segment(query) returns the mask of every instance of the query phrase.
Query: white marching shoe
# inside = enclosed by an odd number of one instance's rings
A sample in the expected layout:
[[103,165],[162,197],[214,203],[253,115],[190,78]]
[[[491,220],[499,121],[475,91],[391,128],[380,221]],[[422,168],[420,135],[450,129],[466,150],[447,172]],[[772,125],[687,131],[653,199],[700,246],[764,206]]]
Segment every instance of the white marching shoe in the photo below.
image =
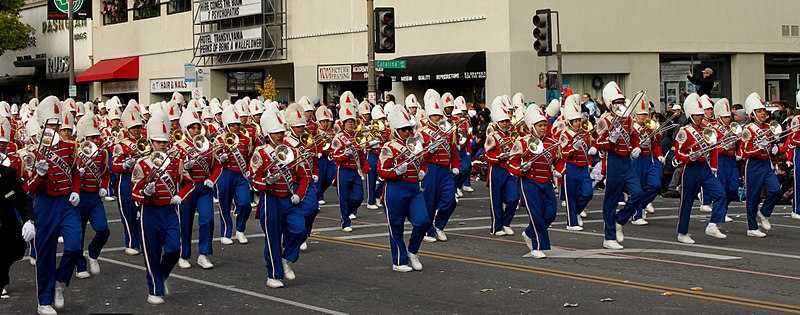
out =
[[463,197],[463,193],[461,189],[457,189],[456,192],[456,197]]
[[585,210],[583,211],[579,214],[580,219],[581,218],[586,218],[588,215]]
[[29,260],[29,263],[30,265],[35,267],[37,262],[36,258],[31,257]]
[[631,221],[631,224],[638,226],[641,226],[649,224],[650,223],[642,218],[641,218],[639,219],[638,219]]
[[501,229],[502,230],[496,231],[498,232],[493,232],[492,235],[499,236],[503,236],[507,235],[506,232]]
[[766,233],[763,232],[759,230],[748,230],[746,235],[749,236],[753,237],[757,237],[761,238],[766,237]]
[[300,250],[302,251],[306,251],[308,248],[307,242],[303,242],[300,246]]
[[716,224],[711,223],[706,227],[705,232],[705,234],[719,239],[725,239],[727,236],[721,232]]
[[91,278],[91,274],[87,271],[83,271],[79,272],[76,272],[76,278],[81,279],[86,279]]
[[358,219],[357,218],[357,216],[355,214],[351,214],[348,216],[350,220]]
[[53,306],[57,309],[61,309],[63,308],[65,303],[64,298],[63,292],[65,287],[65,284],[57,281],[55,287],[55,296],[53,302]]
[[506,235],[514,235],[515,233],[511,227],[507,226],[503,226],[503,228],[502,228]]
[[347,232],[352,232],[353,230],[353,228],[349,226],[348,227],[344,227],[343,226],[342,231]]
[[38,305],[37,309],[37,313],[40,315],[57,315],[57,311],[50,305]]
[[618,223],[615,223],[616,227],[615,229],[616,231],[616,238],[617,242],[622,242],[624,241],[623,226]]
[[623,246],[619,244],[616,240],[604,240],[603,245],[604,248],[615,250],[620,250],[624,248]]
[[562,200],[561,202],[561,206],[564,207],[566,207],[566,201]]
[[711,205],[701,205],[700,207],[700,211],[705,212],[711,212],[712,210],[712,209]]
[[423,269],[423,266],[420,261],[418,255],[410,253],[408,253],[408,258],[410,263],[413,270],[415,270],[419,271]]
[[724,220],[725,220],[726,223],[733,222],[734,220],[734,219],[727,215],[726,215]]
[[572,231],[582,231],[585,229],[581,226],[579,225],[577,226],[567,226],[566,229]]
[[529,251],[533,251],[532,239],[531,238],[527,236],[527,235],[523,230],[523,233],[521,234],[526,245],[529,250]]
[[247,238],[243,232],[236,231],[235,236],[236,238],[240,244],[246,244],[249,242]]
[[462,189],[462,191],[467,192],[474,192],[474,189],[470,186],[463,186]]
[[374,210],[376,210],[380,208],[376,205],[368,204],[367,207],[367,209]]
[[792,212],[790,217],[793,219],[800,220],[800,214],[793,212]]
[[124,252],[125,252],[126,255],[132,256],[139,255],[140,253],[138,249],[130,248],[125,248]]
[[414,269],[413,268],[407,265],[393,265],[392,268],[393,271],[400,272],[410,272]]
[[318,203],[320,205],[324,205],[326,204],[325,200],[319,200]]
[[226,237],[222,237],[221,236],[220,241],[223,245],[229,245],[233,244],[233,242],[230,238]]
[[197,260],[197,264],[203,269],[210,269],[214,268],[214,266],[210,261],[206,255],[199,255]]
[[693,244],[696,242],[687,234],[678,234],[677,240],[682,243],[687,244]]
[[276,279],[268,278],[266,285],[271,288],[280,288],[284,287],[284,285],[282,281],[278,279]]
[[155,305],[159,305],[164,303],[164,299],[160,296],[152,295],[148,295],[147,302],[150,304]]
[[96,259],[89,258],[88,260],[89,264],[89,269],[92,274],[97,275],[100,273],[100,268],[99,261]]
[[110,202],[115,201],[116,201],[116,198],[112,196],[106,196],[105,198],[104,196],[104,201]]
[[376,206],[378,207],[382,207],[383,205],[382,203],[382,199],[380,198],[376,198]]
[[448,240],[448,238],[444,231],[437,228],[435,228],[435,238],[439,241],[443,241],[443,242]]
[[769,221],[769,218],[764,216],[759,212],[757,215],[758,221],[761,223],[762,227],[763,228],[768,231],[771,230],[771,225]]
[[531,257],[538,259],[542,259],[547,257],[545,253],[540,250],[532,250],[531,253]]
[[178,262],[178,264],[179,268],[184,269],[189,269],[192,267],[188,260],[181,258],[180,258]]
[[423,241],[429,243],[433,243],[437,242],[437,240],[436,238],[431,236],[426,235],[423,237]]
[[654,207],[653,207],[652,203],[649,203],[645,208],[644,210],[649,213],[654,213],[655,211]]
[[289,261],[285,259],[282,259],[282,263],[284,271],[284,278],[287,280],[293,280],[297,277],[291,266]]

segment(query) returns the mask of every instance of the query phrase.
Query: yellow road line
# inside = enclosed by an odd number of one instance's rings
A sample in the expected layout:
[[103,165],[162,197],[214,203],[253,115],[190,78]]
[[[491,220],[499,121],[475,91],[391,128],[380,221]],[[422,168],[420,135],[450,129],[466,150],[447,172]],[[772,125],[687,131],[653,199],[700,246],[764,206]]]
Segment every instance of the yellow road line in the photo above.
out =
[[[785,312],[800,314],[800,306],[719,294],[691,290],[660,285],[629,281],[586,274],[576,273],[554,269],[531,266],[457,255],[431,251],[419,251],[422,255],[435,258],[495,268],[539,274],[574,280],[619,286],[654,292],[670,292],[675,295],[706,300]],[[390,251],[388,245],[351,240],[345,240],[333,237],[313,235],[309,237],[321,241],[384,251]]]

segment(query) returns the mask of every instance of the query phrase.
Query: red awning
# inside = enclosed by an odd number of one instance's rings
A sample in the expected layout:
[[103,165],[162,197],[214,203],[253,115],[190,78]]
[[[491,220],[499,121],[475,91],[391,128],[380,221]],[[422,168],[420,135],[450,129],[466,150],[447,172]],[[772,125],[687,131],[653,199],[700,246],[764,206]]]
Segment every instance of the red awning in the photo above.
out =
[[125,80],[138,79],[139,65],[139,57],[130,57],[124,58],[103,60],[91,67],[76,77],[76,82],[108,81],[111,80]]

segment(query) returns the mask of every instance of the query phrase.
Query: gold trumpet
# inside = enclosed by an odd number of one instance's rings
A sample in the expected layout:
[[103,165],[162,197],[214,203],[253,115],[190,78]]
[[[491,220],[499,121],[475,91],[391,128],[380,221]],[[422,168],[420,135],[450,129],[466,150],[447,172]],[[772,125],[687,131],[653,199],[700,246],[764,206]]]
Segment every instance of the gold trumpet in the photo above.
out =
[[148,141],[144,138],[142,137],[137,140],[135,144],[136,146],[136,150],[141,156],[145,156],[150,155],[151,152],[152,154],[152,147]]
[[179,129],[175,129],[177,130],[172,131],[171,136],[174,142],[177,143],[182,142],[185,140],[186,136],[183,130]]

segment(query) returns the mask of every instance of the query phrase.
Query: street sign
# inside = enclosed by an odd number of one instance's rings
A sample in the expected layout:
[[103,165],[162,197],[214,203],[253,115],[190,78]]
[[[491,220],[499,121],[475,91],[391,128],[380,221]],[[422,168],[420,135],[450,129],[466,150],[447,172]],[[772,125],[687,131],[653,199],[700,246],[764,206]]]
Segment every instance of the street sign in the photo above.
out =
[[69,88],[69,93],[68,91],[69,97],[77,97],[77,86],[73,85],[70,85]]
[[187,84],[188,83],[196,82],[196,68],[195,64],[193,64],[189,63],[184,65],[184,80]]
[[376,92],[368,92],[368,102],[374,105],[375,104],[377,99]]
[[192,89],[192,99],[197,100],[202,99],[203,95],[203,91],[202,87],[196,87]]
[[405,69],[406,67],[406,60],[375,60],[375,68],[392,69]]

